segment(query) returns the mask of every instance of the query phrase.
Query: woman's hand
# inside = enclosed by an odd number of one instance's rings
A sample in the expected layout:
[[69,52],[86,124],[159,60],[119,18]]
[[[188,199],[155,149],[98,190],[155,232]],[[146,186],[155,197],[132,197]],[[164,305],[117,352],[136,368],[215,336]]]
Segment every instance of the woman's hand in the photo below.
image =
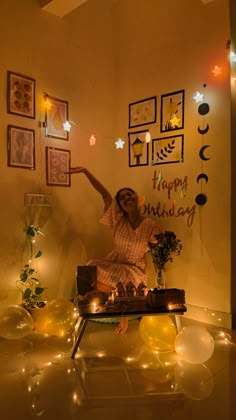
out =
[[86,173],[86,171],[87,171],[85,167],[79,166],[77,167],[71,167],[70,170],[65,172],[65,174],[69,174],[82,173]]

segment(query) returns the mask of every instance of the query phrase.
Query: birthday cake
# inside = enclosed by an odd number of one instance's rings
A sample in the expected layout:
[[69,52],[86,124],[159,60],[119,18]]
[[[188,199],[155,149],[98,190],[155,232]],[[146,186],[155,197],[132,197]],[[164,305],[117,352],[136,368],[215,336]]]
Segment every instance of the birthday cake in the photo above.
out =
[[185,291],[182,289],[173,288],[167,289],[159,289],[155,288],[149,290],[146,297],[146,303],[148,307],[155,309],[160,309],[164,308],[170,310],[182,309],[186,310],[185,303]]

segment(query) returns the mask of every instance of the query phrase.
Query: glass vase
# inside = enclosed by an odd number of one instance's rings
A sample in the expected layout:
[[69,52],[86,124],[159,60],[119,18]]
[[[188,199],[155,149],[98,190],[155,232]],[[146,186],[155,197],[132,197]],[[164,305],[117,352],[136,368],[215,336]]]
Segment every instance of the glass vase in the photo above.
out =
[[165,269],[163,268],[159,268],[157,271],[157,289],[165,289],[167,287],[166,282]]

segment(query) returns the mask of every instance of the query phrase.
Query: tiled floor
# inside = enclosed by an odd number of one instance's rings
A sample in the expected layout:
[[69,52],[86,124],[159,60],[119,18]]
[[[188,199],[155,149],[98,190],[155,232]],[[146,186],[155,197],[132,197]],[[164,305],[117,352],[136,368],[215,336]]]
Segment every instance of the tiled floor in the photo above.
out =
[[[0,382],[0,420],[17,419],[31,419],[39,417],[43,420],[98,419],[121,420],[141,419],[149,420],[160,419],[203,420],[211,418],[215,420],[230,420],[236,417],[236,332],[223,331],[226,335],[222,337],[222,331],[215,327],[204,325],[214,338],[215,347],[212,357],[203,364],[190,364],[180,361],[176,351],[161,352],[157,354],[144,343],[139,332],[139,320],[132,320],[128,332],[122,336],[113,334],[115,324],[89,322],[75,360],[70,358],[73,342],[70,337],[63,338],[46,336],[35,332],[21,339],[15,340],[6,340],[0,337],[0,363],[1,367]],[[181,321],[182,326],[200,325],[182,316]]]

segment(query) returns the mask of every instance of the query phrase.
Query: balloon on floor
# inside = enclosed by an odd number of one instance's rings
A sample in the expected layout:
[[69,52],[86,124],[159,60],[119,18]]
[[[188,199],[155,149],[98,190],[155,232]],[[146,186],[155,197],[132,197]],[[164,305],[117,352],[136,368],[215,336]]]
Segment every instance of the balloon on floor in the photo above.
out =
[[72,303],[68,300],[63,298],[59,298],[47,303],[44,308],[40,309],[40,313],[36,321],[35,325],[35,329],[40,332],[45,333],[50,335],[63,336],[69,332],[73,326],[75,321],[74,312],[74,307]]
[[201,364],[191,364],[187,362],[183,361],[179,361],[176,366],[175,371],[175,380],[177,388],[186,395],[189,399],[196,400],[202,400],[206,399],[210,396],[213,391],[214,387],[214,379],[211,371],[205,365]]
[[176,328],[172,320],[169,316],[165,315],[159,315],[155,316],[145,316],[141,319],[139,329],[140,335],[145,344],[151,348],[158,351],[170,351],[174,349],[174,345],[176,336]]
[[17,339],[25,337],[33,331],[33,320],[31,316],[27,310],[23,306],[11,304],[12,305],[4,305],[0,306],[0,336],[7,339]]
[[176,337],[175,344],[175,350],[178,355],[180,360],[195,364],[200,364],[205,362],[210,359],[214,351],[214,339],[205,327],[196,325],[183,327],[182,329]]

